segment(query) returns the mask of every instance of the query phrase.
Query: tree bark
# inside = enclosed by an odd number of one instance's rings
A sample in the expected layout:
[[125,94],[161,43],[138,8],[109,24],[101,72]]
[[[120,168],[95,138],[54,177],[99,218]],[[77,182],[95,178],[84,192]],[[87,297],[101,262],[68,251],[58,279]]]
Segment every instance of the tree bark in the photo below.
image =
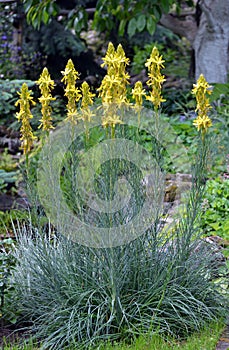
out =
[[209,83],[226,83],[227,79],[229,64],[229,0],[201,0],[198,2],[202,12],[201,14],[199,26],[196,33],[195,39],[193,43],[193,47],[195,51],[195,73],[197,79],[202,72]]
[[226,83],[227,81],[229,64],[229,0],[197,0],[195,5],[200,7],[201,13],[200,17],[197,22],[195,16],[191,14],[187,16],[179,17],[174,13],[162,16],[160,23],[171,30],[175,33],[181,36],[185,36],[190,41],[195,53],[195,78],[197,79],[202,72],[209,83]]

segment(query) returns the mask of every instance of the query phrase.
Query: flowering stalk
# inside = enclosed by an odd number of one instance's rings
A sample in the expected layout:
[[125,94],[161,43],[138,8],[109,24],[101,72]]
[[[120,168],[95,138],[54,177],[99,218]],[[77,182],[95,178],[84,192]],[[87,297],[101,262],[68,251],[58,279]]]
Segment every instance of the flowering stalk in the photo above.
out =
[[39,80],[35,83],[38,85],[41,92],[41,96],[39,100],[42,106],[41,113],[42,113],[42,117],[40,121],[41,123],[38,128],[42,128],[43,130],[48,132],[51,129],[53,129],[52,122],[52,116],[51,118],[52,109],[49,103],[57,98],[53,98],[51,94],[51,90],[53,90],[54,86],[54,82],[55,81],[51,80],[50,75],[47,68],[44,68],[42,74],[41,73]]
[[30,119],[34,118],[30,110],[30,104],[34,105],[37,104],[33,101],[33,97],[31,96],[32,92],[32,91],[28,90],[28,87],[26,83],[23,83],[21,90],[18,94],[20,98],[16,101],[15,106],[20,106],[20,110],[16,113],[16,117],[22,124],[20,131],[21,133],[22,146],[23,152],[26,156],[27,162],[28,164],[28,154],[33,146],[33,142],[36,138],[33,134],[32,129],[30,123]]
[[212,122],[208,115],[207,115],[211,107],[209,102],[209,98],[206,96],[211,94],[213,90],[210,90],[211,86],[209,85],[205,79],[203,74],[201,74],[196,84],[193,85],[194,87],[192,91],[196,98],[197,103],[197,107],[196,110],[198,114],[197,113],[197,117],[193,122],[193,123],[197,128],[197,130],[201,132],[203,138],[206,133],[208,129],[208,128],[212,126]]
[[137,81],[134,86],[134,89],[132,89],[132,94],[134,101],[135,99],[135,103],[134,107],[138,114],[138,124],[140,124],[140,113],[142,108],[143,100],[143,95],[144,97],[146,96],[145,89],[144,90],[141,81]]
[[107,66],[107,74],[103,79],[101,85],[98,89],[99,95],[106,110],[102,123],[103,127],[111,126],[113,135],[114,131],[115,124],[123,124],[119,117],[117,113],[117,107],[123,104],[129,104],[126,95],[126,86],[128,83],[129,75],[125,71],[126,67],[129,63],[129,59],[125,57],[125,53],[120,43],[116,50],[110,41],[106,55],[103,59],[102,67]]
[[159,108],[161,103],[165,101],[161,94],[162,86],[163,82],[165,82],[165,77],[161,73],[161,69],[164,68],[164,64],[163,66],[164,61],[160,55],[158,49],[154,47],[151,53],[150,57],[145,64],[145,65],[148,69],[148,74],[149,80],[146,82],[149,87],[151,87],[151,91],[149,96],[146,96],[146,99],[150,101],[154,104],[155,109],[157,112]]
[[91,117],[94,115],[89,107],[93,105],[93,98],[95,95],[90,90],[90,88],[87,82],[83,82],[81,86],[81,91],[82,97],[80,111],[81,109],[82,118],[84,122],[85,126],[86,134],[86,139],[88,139],[89,135],[88,124],[91,120]]
[[155,145],[155,157],[159,165],[163,157],[162,157],[160,144],[159,125],[159,110],[161,103],[166,100],[162,97],[162,84],[166,81],[165,76],[161,74],[161,69],[164,68],[164,61],[160,55],[158,50],[155,46],[152,50],[150,57],[146,62],[145,65],[148,69],[148,76],[149,78],[146,84],[151,88],[150,93],[146,98],[147,100],[152,102],[154,106],[155,116],[155,137],[157,141],[157,145]]
[[67,107],[67,116],[66,121],[70,120],[73,124],[76,124],[77,122],[78,115],[76,103],[80,100],[81,96],[80,91],[75,85],[76,84],[76,80],[79,79],[79,74],[75,69],[74,65],[71,59],[69,59],[66,66],[65,70],[61,72],[63,76],[62,80],[66,85],[65,92],[65,96],[66,96],[68,100]]

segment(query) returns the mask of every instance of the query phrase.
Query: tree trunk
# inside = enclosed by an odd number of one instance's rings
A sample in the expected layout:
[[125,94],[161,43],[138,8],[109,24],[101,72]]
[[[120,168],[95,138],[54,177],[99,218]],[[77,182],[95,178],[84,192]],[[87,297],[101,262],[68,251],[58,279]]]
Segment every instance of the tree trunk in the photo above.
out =
[[206,80],[211,83],[226,83],[228,74],[229,62],[229,0],[194,0],[198,14],[200,8],[200,18],[191,13],[190,15],[178,16],[174,13],[163,15],[160,21],[162,25],[170,29],[175,33],[179,35],[184,36],[189,40],[195,52],[195,76],[197,80],[201,73],[205,75]]
[[193,44],[193,47],[195,51],[195,73],[197,79],[202,72],[206,79],[209,83],[226,83],[227,79],[229,64],[229,0],[200,0],[199,5],[202,11],[199,24]]

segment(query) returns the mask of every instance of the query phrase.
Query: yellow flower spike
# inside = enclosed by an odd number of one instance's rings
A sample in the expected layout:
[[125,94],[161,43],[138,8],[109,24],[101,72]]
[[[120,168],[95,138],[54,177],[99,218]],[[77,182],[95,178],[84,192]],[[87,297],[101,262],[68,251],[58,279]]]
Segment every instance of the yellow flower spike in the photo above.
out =
[[52,123],[52,116],[51,118],[52,109],[49,103],[57,98],[53,98],[51,94],[51,90],[53,90],[54,86],[54,82],[51,78],[47,68],[45,67],[39,79],[36,83],[38,85],[41,92],[41,96],[39,100],[42,106],[41,113],[42,113],[42,117],[40,121],[41,123],[38,128],[42,128],[44,131],[48,131],[53,128]]
[[164,75],[161,74],[161,69],[164,68],[164,64],[163,66],[164,61],[160,55],[158,50],[155,46],[152,50],[150,57],[145,64],[145,65],[148,69],[148,74],[149,80],[147,81],[147,85],[152,89],[149,96],[145,96],[147,97],[145,98],[153,103],[156,110],[160,107],[161,103],[165,101],[161,94],[162,86],[166,79],[165,79]]
[[66,85],[69,84],[75,84],[76,80],[79,79],[79,74],[76,70],[74,66],[73,61],[70,59],[69,59],[66,66],[64,71],[61,71],[63,77],[61,81],[63,81]]
[[101,67],[105,67],[107,65],[108,69],[111,65],[112,67],[115,63],[116,58],[116,54],[114,46],[111,42],[109,42],[107,51],[105,57],[103,58],[102,59],[104,63],[101,64]]
[[23,154],[28,154],[33,146],[33,142],[36,138],[33,134],[31,126],[29,120],[33,118],[33,116],[30,110],[30,104],[34,105],[37,104],[33,101],[33,97],[31,95],[32,91],[28,90],[28,87],[26,83],[23,83],[21,90],[18,94],[20,98],[16,101],[15,106],[20,106],[20,110],[16,114],[16,118],[23,123],[20,129],[22,145],[21,147],[23,150]]
[[54,87],[55,83],[54,82],[51,78],[47,68],[45,67],[42,72],[39,79],[36,83],[39,87],[42,93],[42,94],[46,94],[51,91]]
[[93,105],[93,97],[95,97],[95,94],[91,93],[90,88],[87,82],[83,82],[81,88],[82,97],[81,108],[83,109],[87,108],[91,105]]
[[120,124],[121,122],[117,114],[114,110],[114,107],[112,107],[112,112],[108,105],[111,104],[117,108],[123,104],[129,104],[126,95],[126,86],[129,82],[129,75],[125,72],[126,67],[129,63],[129,59],[125,57],[125,53],[120,43],[116,51],[112,43],[109,43],[106,55],[103,59],[102,67],[107,66],[107,73],[105,77],[104,77],[100,86],[97,90],[102,100],[102,104],[104,105],[105,113],[102,124],[104,126],[111,126],[113,129],[115,124]]
[[159,69],[164,68],[164,67],[163,63],[165,62],[162,58],[162,56],[159,56],[159,52],[157,48],[155,46],[152,50],[150,58],[147,61],[145,65],[149,70],[150,68],[155,66]]
[[22,141],[22,145],[21,148],[23,149],[23,153],[27,155],[30,151],[33,145],[33,143],[37,138],[37,137],[33,135],[33,133],[29,120],[24,118],[22,121],[22,125],[20,129],[21,136],[20,140]]
[[210,118],[208,117],[208,113],[211,108],[211,106],[209,102],[209,97],[208,99],[207,95],[212,93],[211,87],[207,82],[205,79],[203,74],[201,74],[196,84],[193,85],[194,87],[192,91],[196,98],[197,104],[196,113],[197,111],[197,118],[193,121],[193,125],[197,127],[197,130],[202,132],[203,134],[206,133],[207,129],[212,126],[212,122]]
[[30,104],[34,105],[36,104],[31,95],[32,91],[27,89],[29,88],[28,87],[26,83],[23,83],[21,90],[21,92],[17,92],[20,98],[16,101],[15,106],[20,106],[20,108],[19,112],[16,113],[16,119],[17,117],[18,121],[22,121],[24,119],[22,118],[32,119],[33,117],[30,110]]
[[119,63],[124,65],[125,66],[129,64],[129,57],[128,59],[125,55],[125,50],[124,52],[123,48],[121,44],[119,44],[116,51],[116,55]]
[[81,96],[80,91],[75,85],[76,84],[76,80],[79,79],[79,74],[75,69],[74,65],[71,59],[69,59],[66,66],[65,70],[61,72],[63,76],[62,80],[66,85],[65,92],[65,96],[66,96],[68,100],[67,106],[67,116],[66,121],[70,120],[71,122],[75,123],[77,122],[76,120],[78,115],[76,103],[80,100]]
[[143,96],[146,96],[145,89],[143,89],[142,83],[141,81],[137,81],[134,86],[134,89],[132,89],[132,95],[135,101],[135,105],[136,109],[138,109],[142,106],[143,100]]
[[91,118],[94,114],[91,111],[89,107],[92,105],[93,105],[93,98],[95,95],[90,90],[90,88],[87,82],[83,82],[81,86],[82,99],[81,104],[81,109],[83,120],[87,122],[90,122]]

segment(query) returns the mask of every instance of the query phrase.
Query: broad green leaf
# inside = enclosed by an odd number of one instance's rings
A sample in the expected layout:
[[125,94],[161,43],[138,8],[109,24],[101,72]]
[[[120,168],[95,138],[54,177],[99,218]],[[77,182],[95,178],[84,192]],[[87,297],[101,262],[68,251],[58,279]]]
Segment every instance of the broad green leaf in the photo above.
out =
[[137,28],[139,32],[142,32],[145,27],[146,23],[146,16],[142,14],[143,15],[140,15],[137,19]]
[[155,31],[156,27],[156,23],[152,16],[150,16],[149,18],[148,16],[147,23],[147,29],[150,34],[150,35],[154,35],[153,34]]
[[160,19],[162,14],[161,11],[161,10],[159,6],[155,6],[153,9],[154,15],[156,19],[157,23]]
[[161,0],[161,7],[163,11],[163,12],[168,13],[170,8],[170,4],[168,0]]
[[129,21],[128,25],[127,32],[130,37],[131,37],[135,34],[137,27],[137,23],[135,18],[133,18]]

